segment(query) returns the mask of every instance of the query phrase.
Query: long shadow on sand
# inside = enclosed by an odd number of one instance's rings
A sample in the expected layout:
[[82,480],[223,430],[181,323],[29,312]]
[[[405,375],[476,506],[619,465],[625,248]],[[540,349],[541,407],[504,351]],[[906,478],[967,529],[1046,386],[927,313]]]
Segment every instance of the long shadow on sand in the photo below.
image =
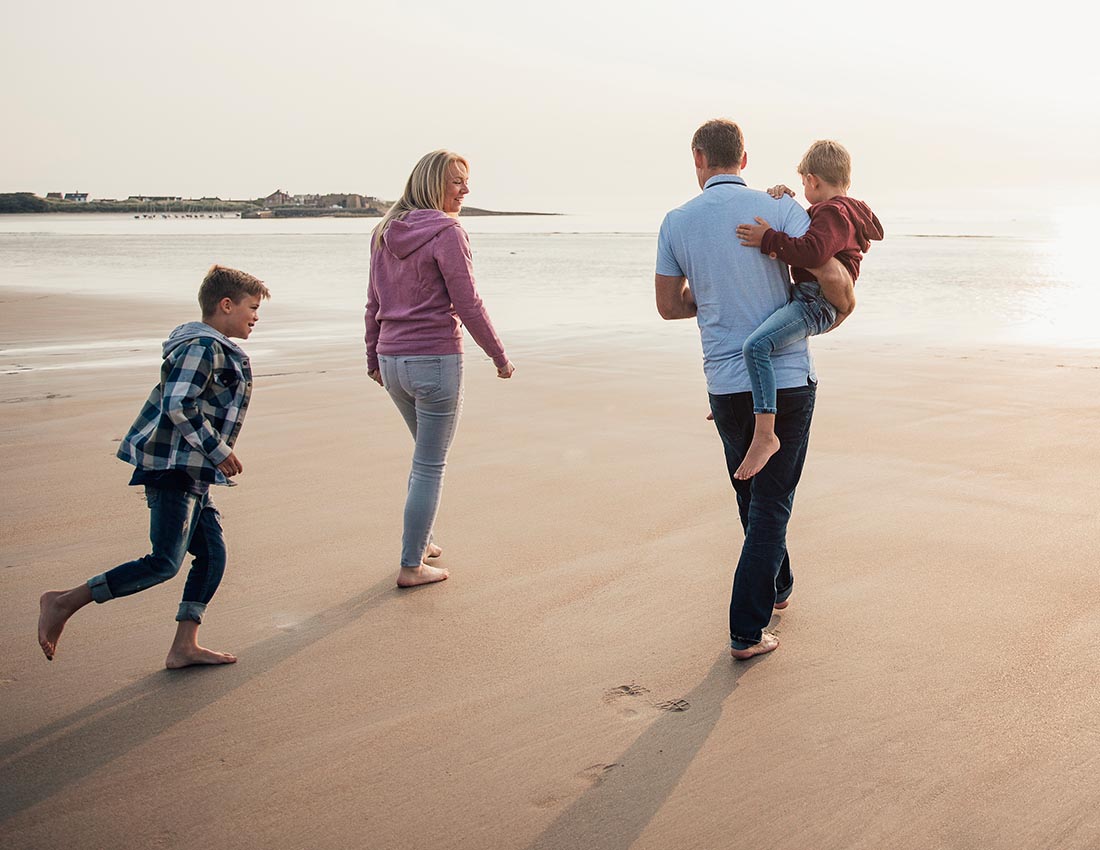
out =
[[735,689],[740,676],[762,659],[739,663],[724,655],[716,661],[704,679],[684,698],[691,706],[686,712],[665,712],[620,756],[616,766],[557,817],[530,846],[528,850],[572,850],[597,847],[601,850],[628,850],[661,808],[709,737],[721,716],[723,703]]
[[302,622],[293,631],[281,632],[245,650],[239,663],[232,666],[159,671],[25,736],[8,741],[0,749],[0,822],[7,819],[55,794],[206,707],[312,645],[350,625],[367,612],[387,602],[398,593],[391,578],[378,583],[345,602],[325,610]]

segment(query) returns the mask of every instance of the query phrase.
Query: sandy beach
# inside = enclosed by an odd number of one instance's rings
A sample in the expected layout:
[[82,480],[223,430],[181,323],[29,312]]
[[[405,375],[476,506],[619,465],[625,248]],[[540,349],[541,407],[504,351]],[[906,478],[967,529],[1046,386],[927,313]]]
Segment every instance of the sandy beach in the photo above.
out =
[[[689,323],[681,346],[515,349],[516,378],[500,382],[487,358],[468,352],[465,410],[448,470],[437,534],[450,581],[406,592],[394,587],[411,441],[389,399],[366,378],[354,337],[255,354],[256,390],[238,451],[245,468],[238,487],[218,489],[231,562],[200,634],[205,645],[239,654],[236,666],[168,672],[162,668],[184,579],[76,614],[49,664],[34,641],[38,598],[143,553],[148,514],[114,449],[157,375],[157,364],[0,373],[0,646],[0,845],[6,848],[369,848],[373,850],[650,850],[769,847],[774,850],[1094,848],[1100,846],[1100,699],[1095,669],[1100,647],[1100,591],[1095,580],[1100,532],[1099,371],[1095,352],[820,339],[813,344],[821,381],[810,451],[788,538],[797,582],[790,606],[773,619],[779,651],[744,664],[729,659],[725,612],[741,535]],[[3,347],[78,338],[162,338],[189,307],[3,291]]]

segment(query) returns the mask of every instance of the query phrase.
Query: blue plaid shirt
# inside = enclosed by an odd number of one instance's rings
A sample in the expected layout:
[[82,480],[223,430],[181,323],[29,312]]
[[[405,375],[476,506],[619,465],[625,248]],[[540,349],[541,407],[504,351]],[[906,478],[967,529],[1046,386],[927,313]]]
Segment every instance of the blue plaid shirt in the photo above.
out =
[[116,453],[119,458],[143,470],[183,469],[197,481],[221,484],[229,483],[217,466],[229,456],[241,429],[252,390],[252,371],[245,351],[205,323],[192,322],[177,327],[164,343],[160,382],[152,391]]

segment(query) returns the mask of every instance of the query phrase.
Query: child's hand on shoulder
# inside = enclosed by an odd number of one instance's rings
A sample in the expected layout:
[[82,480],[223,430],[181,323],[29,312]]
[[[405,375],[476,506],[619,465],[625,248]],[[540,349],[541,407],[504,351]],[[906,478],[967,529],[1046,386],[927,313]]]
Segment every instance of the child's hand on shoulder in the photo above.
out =
[[737,226],[736,234],[743,246],[752,247],[760,247],[763,235],[772,228],[766,220],[760,217],[755,217],[756,224],[742,224]]
[[786,195],[794,198],[796,193],[784,184],[778,184],[766,190],[768,194],[775,199],[779,199]]

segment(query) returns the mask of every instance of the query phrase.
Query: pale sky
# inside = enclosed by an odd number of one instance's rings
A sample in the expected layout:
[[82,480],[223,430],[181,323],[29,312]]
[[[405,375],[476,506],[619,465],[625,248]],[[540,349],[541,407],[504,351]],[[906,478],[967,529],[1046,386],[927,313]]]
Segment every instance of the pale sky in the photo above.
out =
[[471,160],[471,206],[573,212],[667,209],[696,193],[688,143],[697,125],[712,117],[732,117],[747,134],[749,185],[798,184],[795,166],[810,141],[833,137],[848,146],[854,161],[852,194],[879,206],[934,205],[962,197],[971,207],[1091,195],[1100,189],[1100,79],[1091,29],[1065,0],[1027,8],[937,0],[895,8],[885,2],[614,2],[563,0],[555,3],[328,0],[289,4],[266,0],[203,0],[177,5],[120,0],[6,3],[0,34],[1,191],[86,191],[97,197],[157,194],[254,198],[272,192],[358,192],[394,199],[420,154],[447,147]]

